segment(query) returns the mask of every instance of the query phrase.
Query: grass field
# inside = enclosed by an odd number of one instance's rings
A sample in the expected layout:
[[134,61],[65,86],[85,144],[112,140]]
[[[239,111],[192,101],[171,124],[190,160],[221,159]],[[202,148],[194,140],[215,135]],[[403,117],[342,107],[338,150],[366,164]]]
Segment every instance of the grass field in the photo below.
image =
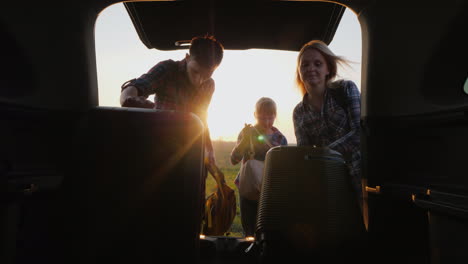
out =
[[[227,185],[235,191],[236,195],[237,209],[236,216],[230,229],[225,235],[227,236],[242,237],[243,235],[243,231],[240,219],[239,200],[239,196],[238,190],[234,183],[235,177],[236,177],[240,167],[240,164],[232,165],[230,161],[230,153],[237,142],[216,141],[212,142],[215,153],[216,164],[224,174]],[[210,174],[206,181],[206,197],[215,191],[216,183],[212,176]]]

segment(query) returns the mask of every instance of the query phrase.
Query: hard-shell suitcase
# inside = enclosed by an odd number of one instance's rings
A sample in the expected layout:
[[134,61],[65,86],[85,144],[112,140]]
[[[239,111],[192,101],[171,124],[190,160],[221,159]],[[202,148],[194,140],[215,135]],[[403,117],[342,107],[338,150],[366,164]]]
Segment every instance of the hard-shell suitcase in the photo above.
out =
[[355,245],[364,243],[365,228],[360,208],[349,177],[345,163],[340,153],[326,148],[289,146],[279,146],[271,149],[267,154],[265,162],[265,168],[257,218],[256,235],[257,244],[260,250],[260,255],[263,260],[272,259],[283,256],[287,257],[296,256],[302,257],[307,256],[317,259],[321,257],[329,259],[338,255],[345,256],[346,251],[352,253],[352,248],[356,249]]

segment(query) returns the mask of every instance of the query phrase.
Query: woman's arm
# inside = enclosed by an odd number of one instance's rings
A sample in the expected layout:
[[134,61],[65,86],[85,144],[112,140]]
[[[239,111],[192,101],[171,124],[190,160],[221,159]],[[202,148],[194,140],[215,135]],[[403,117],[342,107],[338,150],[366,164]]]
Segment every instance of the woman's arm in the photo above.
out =
[[345,87],[347,110],[347,116],[349,120],[350,130],[347,134],[330,144],[329,147],[343,154],[352,152],[356,147],[360,145],[360,112],[361,104],[360,93],[355,83],[351,81],[348,81],[345,83],[346,87]]
[[301,109],[300,105],[296,106],[293,112],[293,120],[295,136],[296,136],[297,146],[303,146],[310,145],[310,141],[308,137],[305,129],[302,125],[302,120],[305,113],[301,111]]

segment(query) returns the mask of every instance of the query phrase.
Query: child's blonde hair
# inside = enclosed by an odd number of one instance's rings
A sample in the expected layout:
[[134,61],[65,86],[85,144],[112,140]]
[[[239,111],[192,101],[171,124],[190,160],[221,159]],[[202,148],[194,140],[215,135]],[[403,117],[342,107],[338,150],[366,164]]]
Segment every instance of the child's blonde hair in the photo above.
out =
[[272,114],[276,116],[277,112],[277,110],[276,103],[271,98],[267,97],[261,97],[256,103],[255,110],[255,114]]

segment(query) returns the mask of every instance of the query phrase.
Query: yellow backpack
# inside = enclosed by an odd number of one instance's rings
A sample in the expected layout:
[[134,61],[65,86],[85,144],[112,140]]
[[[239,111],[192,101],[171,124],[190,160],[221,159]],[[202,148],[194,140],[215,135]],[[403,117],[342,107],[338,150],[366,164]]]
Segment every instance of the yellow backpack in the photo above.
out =
[[205,164],[208,171],[213,177],[217,183],[216,190],[206,198],[204,216],[202,230],[202,234],[210,236],[221,236],[229,230],[236,214],[236,196],[234,190],[227,185],[225,181],[224,175],[217,166],[210,164]]

